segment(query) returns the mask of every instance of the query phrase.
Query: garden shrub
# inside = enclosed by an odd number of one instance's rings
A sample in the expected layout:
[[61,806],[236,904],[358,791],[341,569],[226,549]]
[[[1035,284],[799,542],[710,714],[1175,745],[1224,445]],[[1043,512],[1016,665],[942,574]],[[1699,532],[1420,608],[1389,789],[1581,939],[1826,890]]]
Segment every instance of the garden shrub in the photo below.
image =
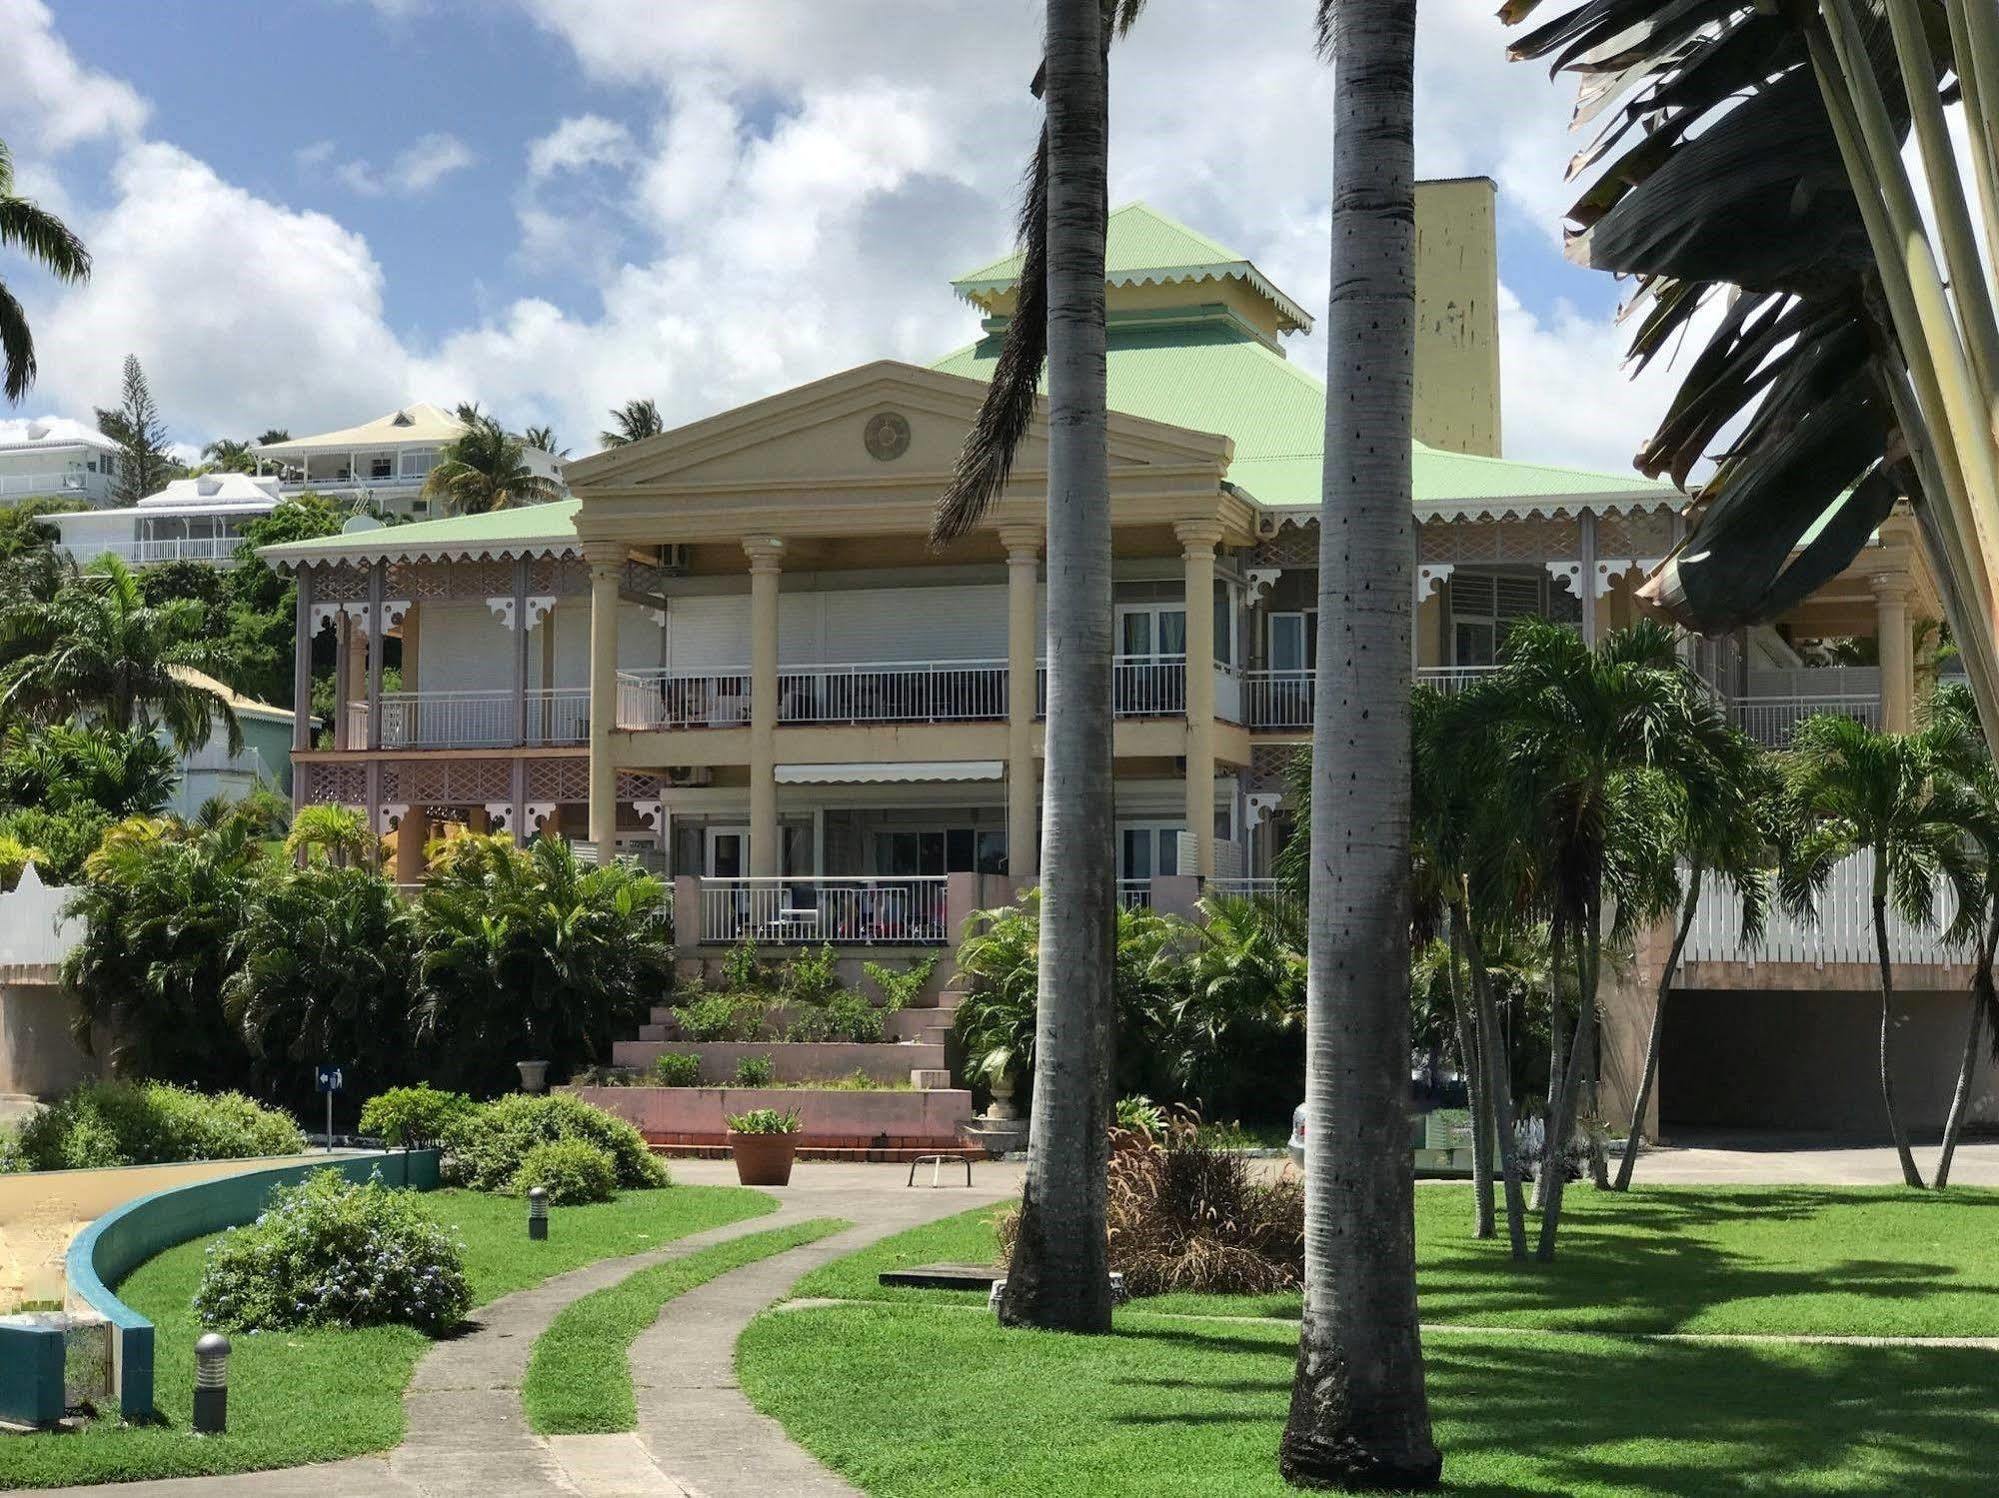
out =
[[761,1038],[771,1009],[771,1002],[763,995],[747,992],[698,992],[696,997],[675,1006],[673,1011],[681,1033],[686,1039],[697,1042],[741,1042]]
[[389,1189],[378,1178],[359,1186],[326,1169],[297,1185],[275,1189],[264,1212],[250,1225],[229,1230],[211,1247],[193,1305],[202,1325],[232,1331],[408,1324],[435,1336],[459,1322],[472,1301],[459,1242],[423,1211],[415,1192]]
[[825,1004],[842,991],[837,972],[837,958],[831,943],[824,943],[816,951],[804,950],[781,968],[778,979],[778,998],[780,1003],[792,1006]]
[[31,1168],[21,1150],[17,1131],[10,1127],[0,1126],[0,1174],[23,1172]]
[[438,1144],[444,1137],[449,1125],[478,1106],[465,1094],[436,1089],[427,1084],[389,1089],[369,1099],[359,1116],[361,1134],[380,1138],[392,1148],[417,1148]]
[[664,1052],[655,1058],[651,1068],[650,1079],[654,1085],[670,1087],[690,1087],[698,1084],[699,1060],[694,1054],[683,1052]]
[[738,1059],[734,1077],[735,1085],[748,1088],[770,1087],[774,1080],[774,1065],[771,1057],[767,1056],[743,1056]]
[[609,1152],[582,1138],[569,1138],[536,1145],[527,1151],[510,1185],[512,1194],[523,1196],[535,1186],[546,1190],[550,1204],[565,1205],[610,1201],[616,1195],[617,1167]]
[[[1302,1280],[1304,1246],[1303,1183],[1290,1177],[1263,1182],[1242,1155],[1203,1141],[1191,1113],[1170,1114],[1159,1137],[1133,1130],[1117,1129],[1109,1167],[1107,1212],[1111,1269],[1122,1272],[1127,1291],[1136,1297],[1172,1292],[1263,1293],[1296,1287]],[[999,1222],[1004,1258],[1011,1253],[1015,1216],[1010,1214]]]
[[530,1150],[538,1144],[578,1138],[602,1148],[615,1162],[617,1184],[622,1188],[660,1187],[670,1183],[666,1166],[650,1152],[637,1128],[568,1094],[552,1093],[543,1095],[511,1094],[483,1104],[455,1119],[447,1127],[443,1141],[450,1181],[496,1195],[506,1193]]
[[306,1148],[303,1134],[289,1114],[263,1106],[236,1092],[207,1095],[165,1082],[111,1082],[85,1084],[37,1113],[21,1127],[18,1150],[33,1169],[49,1170],[299,1154]]

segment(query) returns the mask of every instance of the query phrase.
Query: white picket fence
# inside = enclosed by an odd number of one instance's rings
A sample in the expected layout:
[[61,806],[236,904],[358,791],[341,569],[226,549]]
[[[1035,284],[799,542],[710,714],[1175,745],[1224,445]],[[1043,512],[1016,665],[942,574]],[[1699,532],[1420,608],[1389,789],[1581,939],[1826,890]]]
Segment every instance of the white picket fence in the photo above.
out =
[[75,891],[67,886],[45,886],[35,865],[29,864],[14,890],[0,894],[0,966],[58,965],[84,937],[83,921],[65,918],[61,912]]
[[[1725,888],[1709,878],[1683,956],[1684,962],[1797,963],[1821,967],[1828,963],[1875,963],[1876,957],[1871,901],[1874,860],[1870,850],[1847,859],[1835,869],[1819,900],[1817,921],[1790,915],[1773,901],[1762,942],[1753,946],[1743,941],[1740,902]],[[1948,885],[1940,882],[1931,922],[1913,926],[1890,910],[1887,917],[1888,952],[1892,963],[1944,965],[1969,961],[1968,949],[1946,945],[1942,935],[1956,915],[1956,902]]]

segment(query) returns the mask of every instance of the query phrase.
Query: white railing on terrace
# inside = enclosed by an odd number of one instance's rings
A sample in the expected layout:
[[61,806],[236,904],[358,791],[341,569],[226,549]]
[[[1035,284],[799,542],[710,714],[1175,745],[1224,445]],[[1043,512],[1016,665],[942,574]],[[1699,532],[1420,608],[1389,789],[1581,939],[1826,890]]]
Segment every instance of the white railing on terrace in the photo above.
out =
[[280,492],[288,492],[308,490],[323,491],[334,489],[368,489],[373,488],[406,489],[419,487],[427,480],[428,474],[396,475],[382,478],[315,475],[307,479],[287,476],[279,481]]
[[1203,881],[1202,896],[1245,899],[1275,904],[1292,902],[1295,898],[1284,881],[1272,878],[1228,877],[1211,877]]
[[1233,666],[1217,662],[1214,667],[1214,717],[1231,723],[1244,724],[1250,721],[1244,717],[1244,674]]
[[386,748],[423,747],[503,747],[524,741],[530,744],[578,744],[588,740],[589,693],[587,688],[530,689],[525,695],[525,735],[523,731],[522,698],[508,690],[423,691],[383,693],[382,745]]
[[1122,878],[1117,881],[1117,896],[1120,909],[1149,909],[1151,905],[1151,879]]
[[83,564],[108,554],[130,565],[140,566],[179,561],[199,561],[222,567],[236,565],[236,551],[244,543],[241,536],[226,536],[111,542],[75,541],[62,543],[61,549]]
[[[1761,962],[1874,964],[1876,957],[1871,901],[1873,854],[1868,850],[1846,859],[1835,869],[1819,899],[1817,922],[1792,916],[1772,902],[1763,941],[1752,948],[1742,940],[1740,902],[1708,880],[1683,955],[1683,962]],[[1912,926],[1891,911],[1886,916],[1890,962],[1947,965],[1970,961],[1970,947],[1949,947],[1941,937],[1957,913],[1955,899],[1948,885],[1940,882],[1929,926]]]
[[89,493],[94,483],[108,490],[109,480],[108,475],[66,471],[23,474],[0,474],[0,496],[33,496]]
[[1246,721],[1252,728],[1309,728],[1312,723],[1314,696],[1314,672],[1303,668],[1283,670],[1262,669],[1243,672],[1242,683]]
[[1778,748],[1788,747],[1796,727],[1807,718],[1821,714],[1836,714],[1851,717],[1878,731],[1881,725],[1881,705],[1879,695],[1855,695],[1736,698],[1730,705],[1731,715],[1743,733],[1765,745]]
[[875,662],[815,664],[784,667],[778,675],[778,722],[791,724],[1003,720],[1008,714],[1008,666],[1005,660],[976,659],[924,662]]
[[1487,678],[1500,669],[1498,666],[1442,666],[1438,667],[1418,667],[1414,673],[1415,684],[1428,686],[1448,695],[1457,693]]
[[622,670],[618,674],[618,727],[630,729],[646,729],[745,726],[750,720],[750,674],[746,667],[715,671],[689,671],[660,668]]
[[852,945],[944,945],[948,934],[946,876],[924,876],[752,878],[704,878],[700,880],[700,941],[705,944],[733,944],[746,936],[759,942]]

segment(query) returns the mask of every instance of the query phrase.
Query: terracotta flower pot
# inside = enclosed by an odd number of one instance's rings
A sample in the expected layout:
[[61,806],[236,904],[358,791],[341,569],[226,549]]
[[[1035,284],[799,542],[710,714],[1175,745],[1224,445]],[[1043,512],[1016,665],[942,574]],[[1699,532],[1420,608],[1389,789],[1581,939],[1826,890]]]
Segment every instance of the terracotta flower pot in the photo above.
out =
[[783,1186],[789,1183],[797,1141],[797,1134],[745,1133],[729,1130],[728,1137],[740,1183],[745,1186]]

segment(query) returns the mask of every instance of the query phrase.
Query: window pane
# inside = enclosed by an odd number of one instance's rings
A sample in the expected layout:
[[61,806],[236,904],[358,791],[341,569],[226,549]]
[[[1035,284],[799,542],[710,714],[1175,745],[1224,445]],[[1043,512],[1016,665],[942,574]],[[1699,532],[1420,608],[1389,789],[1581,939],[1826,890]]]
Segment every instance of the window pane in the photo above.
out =
[[924,875],[940,875],[946,873],[945,854],[945,833],[938,831],[918,833],[919,845],[919,865],[914,872]]
[[1158,649],[1161,656],[1184,656],[1186,649],[1186,617],[1184,609],[1160,609],[1158,616]]
[[1127,828],[1121,835],[1122,851],[1120,877],[1127,879],[1149,879],[1152,874],[1152,847],[1153,841],[1151,829]]
[[1157,833],[1157,870],[1161,876],[1173,876],[1178,874],[1177,858],[1179,828],[1160,828]]
[[1215,586],[1213,610],[1214,652],[1216,661],[1223,664],[1234,664],[1232,645],[1233,612],[1230,605],[1231,601],[1225,584],[1218,581]]
[[1003,875],[1008,872],[1007,863],[1007,835],[1004,829],[988,829],[979,831],[977,839],[977,871],[982,874]]
[[1152,650],[1152,615],[1143,611],[1131,611],[1123,614],[1120,620],[1120,654],[1142,656],[1150,655]]
[[1281,671],[1294,671],[1304,668],[1304,619],[1301,613],[1281,613],[1270,616],[1269,624],[1270,668]]
[[974,870],[974,839],[973,830],[969,828],[952,828],[945,833],[945,872],[964,872]]

